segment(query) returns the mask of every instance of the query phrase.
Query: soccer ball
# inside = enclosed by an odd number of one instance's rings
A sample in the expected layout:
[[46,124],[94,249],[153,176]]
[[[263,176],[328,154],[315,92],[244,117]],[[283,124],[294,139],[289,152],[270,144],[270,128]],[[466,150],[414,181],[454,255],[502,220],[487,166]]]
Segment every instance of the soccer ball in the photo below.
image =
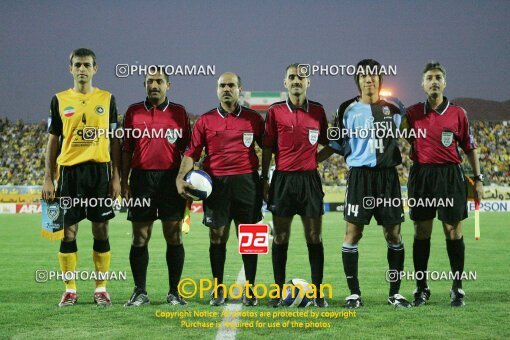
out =
[[296,307],[301,308],[310,306],[313,302],[312,298],[307,297],[306,293],[312,290],[312,287],[303,279],[296,278],[291,280],[286,283],[285,291],[283,291],[282,302],[285,306],[292,307]]
[[187,182],[196,188],[195,190],[188,189],[187,192],[195,201],[202,200],[206,199],[212,192],[212,181],[209,175],[205,172],[201,170],[191,170],[185,177],[185,181]]

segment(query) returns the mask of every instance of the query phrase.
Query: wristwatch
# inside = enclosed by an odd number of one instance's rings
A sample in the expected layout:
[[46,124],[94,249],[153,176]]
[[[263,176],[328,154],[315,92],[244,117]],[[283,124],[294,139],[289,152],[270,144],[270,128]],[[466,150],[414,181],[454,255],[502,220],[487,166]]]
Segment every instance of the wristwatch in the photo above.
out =
[[479,182],[478,181],[482,182],[484,179],[484,175],[482,174],[480,174],[473,177],[473,178],[475,182]]

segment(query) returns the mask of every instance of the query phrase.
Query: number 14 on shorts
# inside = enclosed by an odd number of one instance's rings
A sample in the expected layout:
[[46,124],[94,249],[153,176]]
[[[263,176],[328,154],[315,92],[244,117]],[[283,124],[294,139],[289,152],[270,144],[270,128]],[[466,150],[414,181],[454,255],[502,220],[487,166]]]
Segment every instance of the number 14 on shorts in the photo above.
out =
[[241,254],[268,254],[269,250],[269,226],[266,224],[240,224],[238,232],[239,252]]
[[357,217],[358,215],[359,205],[355,204],[357,205],[351,204],[347,204],[347,214],[348,216],[352,216]]

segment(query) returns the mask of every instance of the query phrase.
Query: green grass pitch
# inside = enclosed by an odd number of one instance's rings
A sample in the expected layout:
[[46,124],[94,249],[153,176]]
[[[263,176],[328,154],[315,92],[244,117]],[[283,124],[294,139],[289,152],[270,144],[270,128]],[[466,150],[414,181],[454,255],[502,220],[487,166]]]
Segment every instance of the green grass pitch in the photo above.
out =
[[[42,239],[39,234],[40,215],[0,215],[0,242],[2,281],[0,288],[0,336],[20,338],[106,337],[111,338],[171,336],[175,338],[215,338],[218,329],[183,328],[179,319],[156,318],[156,311],[223,311],[208,305],[208,299],[191,298],[185,308],[171,307],[164,303],[168,287],[164,242],[160,223],[156,221],[149,249],[148,290],[152,305],[129,309],[122,307],[131,294],[133,286],[128,257],[131,237],[131,228],[125,214],[120,214],[110,223],[110,240],[112,251],[112,271],[127,271],[127,281],[112,281],[107,286],[115,306],[105,309],[96,308],[92,301],[94,281],[78,281],[79,305],[61,309],[56,306],[65,286],[59,281],[35,283],[35,270],[59,270],[57,256],[59,243]],[[275,337],[288,338],[399,338],[509,338],[508,307],[510,303],[508,242],[510,238],[509,213],[481,213],[481,240],[474,241],[474,221],[472,215],[463,223],[466,247],[466,271],[477,271],[477,280],[463,283],[466,294],[466,308],[453,310],[449,305],[450,281],[430,282],[432,297],[427,307],[404,310],[396,310],[386,304],[388,285],[384,278],[387,267],[386,248],[381,229],[373,223],[365,228],[364,236],[360,243],[359,276],[365,307],[357,311],[357,317],[333,319],[320,318],[313,321],[330,323],[328,328],[239,328],[236,337],[242,339]],[[342,311],[343,300],[348,294],[341,261],[341,245],[346,224],[340,213],[327,213],[324,217],[323,235],[325,250],[325,282],[333,285],[333,294],[328,311]],[[201,225],[201,215],[192,215],[191,233],[184,237],[186,256],[183,278],[210,278],[208,229]],[[287,279],[299,277],[309,280],[310,276],[307,251],[300,219],[295,217],[292,231],[287,270]],[[436,220],[433,233],[429,270],[446,271],[450,269],[441,224]],[[92,242],[90,222],[81,222],[78,238],[79,257],[78,270],[93,270],[92,255]],[[225,272],[225,284],[234,283],[242,265],[241,256],[237,254],[237,238],[231,229]],[[408,218],[401,228],[406,250],[405,270],[412,270],[412,225]],[[272,284],[271,255],[260,255],[257,283]],[[403,281],[401,293],[409,299],[415,282]],[[265,323],[289,321],[306,322],[311,319],[288,318],[260,319]],[[272,312],[262,300],[259,306],[241,311]],[[189,321],[220,322],[220,317],[185,318]],[[255,321],[253,318],[239,318],[243,322]],[[313,307],[312,311],[324,311]]]

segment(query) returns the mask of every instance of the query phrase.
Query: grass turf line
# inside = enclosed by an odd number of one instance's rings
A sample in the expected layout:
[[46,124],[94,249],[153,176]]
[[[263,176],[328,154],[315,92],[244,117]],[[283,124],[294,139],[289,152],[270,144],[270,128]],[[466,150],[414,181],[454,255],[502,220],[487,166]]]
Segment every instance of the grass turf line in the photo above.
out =
[[[167,306],[165,302],[168,286],[165,256],[166,247],[159,222],[155,223],[149,249],[150,255],[147,288],[152,304],[141,308],[126,309],[122,307],[131,294],[133,286],[128,257],[131,239],[131,228],[125,214],[121,214],[110,223],[110,240],[112,251],[111,271],[127,271],[128,280],[110,282],[108,288],[114,304],[113,308],[97,309],[92,302],[94,281],[78,281],[79,304],[75,307],[60,309],[56,307],[64,287],[62,282],[35,283],[35,271],[39,269],[59,271],[57,256],[59,242],[52,242],[42,239],[39,234],[40,214],[27,215],[0,215],[0,253],[3,283],[0,287],[0,337],[33,337],[44,338],[69,336],[84,337],[102,336],[119,338],[131,334],[145,338],[168,334],[181,338],[197,337],[214,338],[218,329],[182,328],[180,319],[162,319],[155,316],[156,310],[165,311],[185,310],[194,311],[217,311],[220,317],[186,318],[186,321],[221,322],[221,308],[209,307],[209,297],[188,299],[188,307],[180,308]],[[455,310],[449,307],[450,281],[431,282],[432,297],[428,306],[407,310],[395,310],[386,304],[389,284],[384,280],[387,267],[386,247],[381,228],[373,223],[365,228],[364,236],[360,243],[359,276],[365,307],[357,312],[356,318],[334,320],[322,318],[315,320],[330,323],[330,328],[302,329],[298,328],[276,329],[263,328],[239,329],[237,335],[238,339],[259,338],[277,334],[283,338],[328,338],[348,335],[355,338],[424,337],[507,338],[510,334],[507,318],[507,307],[510,301],[507,243],[510,233],[507,223],[509,213],[481,213],[481,240],[474,241],[474,221],[472,217],[463,222],[466,247],[466,271],[477,271],[477,281],[465,282],[466,308]],[[345,226],[341,213],[328,213],[324,216],[323,233],[325,252],[325,282],[333,285],[333,299],[328,299],[330,311],[341,311],[347,291],[341,260],[341,247]],[[192,230],[184,239],[186,257],[183,276],[197,279],[211,277],[208,253],[208,229],[200,224],[201,215],[192,215]],[[293,223],[287,270],[287,279],[299,277],[310,281],[307,250],[300,218],[296,217]],[[436,220],[434,227],[429,270],[450,270],[441,224]],[[92,240],[90,222],[81,222],[78,238],[79,259],[78,270],[93,271],[92,252]],[[237,240],[232,229],[225,268],[225,283],[233,284],[243,261],[237,253]],[[273,283],[271,259],[269,254],[260,256],[256,283]],[[412,224],[407,217],[402,229],[406,253],[405,270],[412,270]],[[415,282],[403,281],[401,293],[411,300]],[[261,300],[260,306],[242,311],[273,311],[265,306],[266,300]],[[278,321],[310,321],[306,319],[278,318]],[[239,321],[252,321],[249,317]]]

